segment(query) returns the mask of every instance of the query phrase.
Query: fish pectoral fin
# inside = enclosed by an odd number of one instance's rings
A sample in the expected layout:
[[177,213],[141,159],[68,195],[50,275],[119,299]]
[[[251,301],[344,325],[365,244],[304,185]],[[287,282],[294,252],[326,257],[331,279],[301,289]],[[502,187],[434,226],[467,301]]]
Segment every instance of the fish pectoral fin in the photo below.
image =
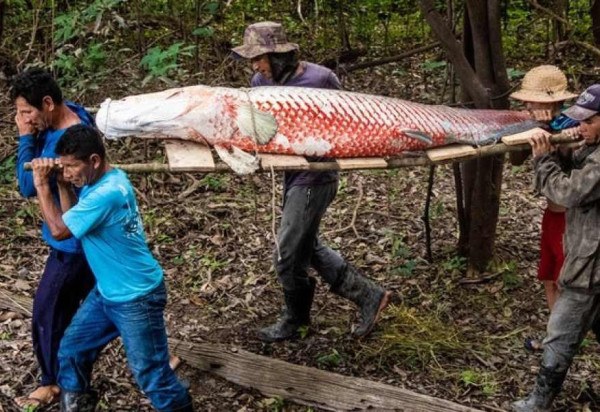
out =
[[259,159],[253,155],[249,154],[234,146],[233,146],[231,151],[224,146],[216,145],[213,147],[221,159],[235,172],[239,174],[246,174],[253,173],[259,168]]
[[271,113],[260,111],[250,104],[243,104],[238,108],[238,112],[236,120],[238,127],[243,134],[252,137],[258,144],[263,145],[267,144],[275,135],[277,132],[278,127],[276,119]]
[[425,143],[430,146],[433,142],[433,141],[432,137],[428,134],[419,130],[402,129],[400,132],[411,138],[416,139]]

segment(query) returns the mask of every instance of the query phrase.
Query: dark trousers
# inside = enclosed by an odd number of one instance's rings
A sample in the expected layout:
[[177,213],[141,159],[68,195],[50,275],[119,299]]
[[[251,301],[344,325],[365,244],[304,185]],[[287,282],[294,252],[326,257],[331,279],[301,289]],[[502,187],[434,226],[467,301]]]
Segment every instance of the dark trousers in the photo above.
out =
[[274,265],[280,281],[285,291],[291,291],[309,288],[308,270],[312,266],[322,279],[332,287],[336,286],[341,280],[347,265],[346,261],[336,252],[321,242],[319,238],[319,229],[320,223],[328,207],[335,197],[337,190],[337,181],[328,184],[309,186],[294,186],[286,190],[284,197],[284,204],[281,222],[278,232],[278,238],[279,252],[274,250]]
[[41,370],[41,386],[57,384],[58,370],[58,352],[60,341],[66,329],[81,303],[96,282],[83,253],[75,254],[51,249],[44,271],[33,301],[32,328],[33,347]]

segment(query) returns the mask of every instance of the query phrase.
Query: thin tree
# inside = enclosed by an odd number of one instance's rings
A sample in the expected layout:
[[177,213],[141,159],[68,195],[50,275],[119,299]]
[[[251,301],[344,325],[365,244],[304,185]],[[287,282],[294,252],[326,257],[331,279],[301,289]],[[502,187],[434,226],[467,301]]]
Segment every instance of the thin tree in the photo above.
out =
[[[462,43],[457,40],[451,31],[451,25],[436,8],[433,0],[420,0],[419,5],[424,16],[442,45],[449,59],[453,64],[460,81],[464,101],[472,101],[477,109],[505,109],[509,107],[507,96],[509,89],[501,38],[500,0],[466,0]],[[458,247],[459,253],[468,257],[470,268],[481,271],[486,269],[493,256],[495,241],[495,235],[498,218],[504,154],[465,162],[461,165],[462,185],[462,199],[457,199],[464,211],[464,221],[461,226]]]

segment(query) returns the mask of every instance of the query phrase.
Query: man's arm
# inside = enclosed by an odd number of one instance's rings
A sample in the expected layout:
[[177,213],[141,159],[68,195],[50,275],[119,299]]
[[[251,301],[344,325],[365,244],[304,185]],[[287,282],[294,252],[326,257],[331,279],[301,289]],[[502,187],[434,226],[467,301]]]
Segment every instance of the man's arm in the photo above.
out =
[[36,135],[37,133],[32,126],[26,123],[22,116],[17,113],[15,120],[19,135],[19,142],[18,146],[16,171],[19,189],[23,197],[32,197],[36,195],[36,193],[33,181],[33,176],[32,172],[24,170],[24,164],[33,160],[36,156]]
[[[33,159],[32,164],[34,185],[36,190],[41,212],[46,223],[50,230],[52,237],[58,240],[63,240],[72,237],[72,234],[65,224],[62,218],[62,212],[54,201],[50,187],[49,178],[53,170],[55,163],[55,159],[43,158],[38,159]],[[61,204],[63,195],[61,193]]]
[[545,196],[555,203],[570,208],[585,205],[600,199],[600,160],[596,152],[589,155],[582,169],[573,169],[569,175],[563,171],[557,154],[552,152],[552,147],[549,136],[539,136],[531,139],[531,143],[534,157],[534,165],[536,173],[535,180],[536,188]]
[[73,185],[63,179],[62,170],[57,172],[56,178],[58,189],[61,208],[63,213],[70,209],[74,205],[77,203],[77,196],[73,188]]

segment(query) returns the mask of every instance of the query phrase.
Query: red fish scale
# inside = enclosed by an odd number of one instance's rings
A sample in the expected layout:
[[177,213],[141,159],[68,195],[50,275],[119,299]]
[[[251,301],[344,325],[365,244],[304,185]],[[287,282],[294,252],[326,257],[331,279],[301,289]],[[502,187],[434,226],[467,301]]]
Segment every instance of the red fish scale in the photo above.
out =
[[[452,142],[456,138],[476,142],[500,127],[518,123],[528,119],[526,115],[517,112],[452,109],[444,106],[428,106],[384,97],[345,92],[339,93],[329,90],[282,87],[252,89],[249,93],[256,108],[274,115],[277,121],[279,134],[287,137],[290,145],[283,145],[276,139],[258,148],[260,152],[287,154],[308,154],[303,152],[311,140],[327,141],[330,146],[329,150],[318,154],[328,157],[349,157],[392,156],[407,151],[424,149],[430,147],[423,141],[406,134],[405,131],[421,132],[432,138],[432,147]],[[249,139],[239,136],[235,144],[245,150],[253,150],[255,146]]]

